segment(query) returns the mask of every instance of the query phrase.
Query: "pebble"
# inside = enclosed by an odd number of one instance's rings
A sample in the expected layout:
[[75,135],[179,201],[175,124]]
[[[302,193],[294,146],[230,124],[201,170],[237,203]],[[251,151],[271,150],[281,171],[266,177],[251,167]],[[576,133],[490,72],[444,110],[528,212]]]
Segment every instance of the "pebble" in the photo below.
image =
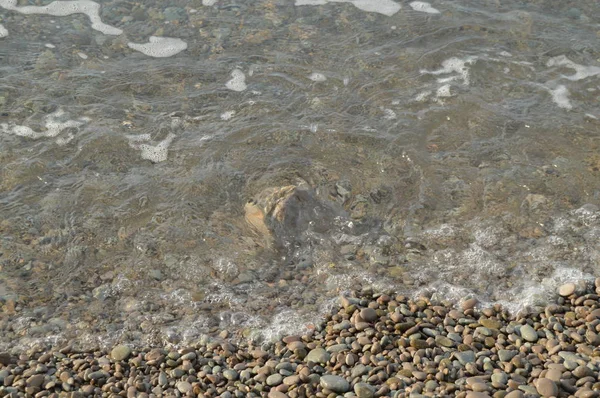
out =
[[305,361],[323,364],[329,361],[330,357],[331,357],[329,353],[324,349],[319,347],[319,348],[312,349],[305,358]]
[[364,308],[360,311],[360,315],[363,320],[367,322],[374,322],[377,318],[377,314],[375,310],[371,308]]
[[[523,315],[516,320],[495,309],[468,309],[463,313],[449,306],[430,303],[425,298],[414,301],[402,296],[394,297],[369,293],[347,299],[349,304],[305,335],[284,337],[281,341],[258,348],[245,341],[235,345],[222,332],[217,343],[208,339],[197,347],[166,350],[160,347],[136,348],[136,354],[126,345],[116,346],[109,352],[98,350],[80,352],[69,349],[48,352],[3,354],[0,366],[0,396],[54,397],[58,390],[66,396],[77,398],[87,396],[120,396],[148,398],[152,396],[219,396],[225,398],[257,396],[298,398],[304,396],[314,396],[319,398],[392,396],[404,397],[441,396],[510,398],[572,396],[581,398],[598,396],[600,362],[594,342],[600,329],[600,300],[594,291],[583,293],[578,291],[547,306],[544,311]],[[356,325],[365,323],[366,327],[360,330]]]
[[115,347],[114,347],[111,352],[111,358],[115,361],[121,361],[125,360],[130,356],[131,352],[131,348],[125,345],[120,345]]
[[367,383],[359,382],[354,385],[354,391],[357,397],[360,398],[373,398],[375,394],[375,388],[368,384]]
[[326,388],[334,392],[340,393],[344,393],[350,391],[350,384],[343,378],[339,376],[333,375],[325,375],[320,378],[320,383],[321,387]]
[[567,297],[571,295],[575,292],[577,286],[573,283],[567,283],[562,285],[558,288],[558,293],[560,296]]
[[552,397],[558,395],[558,388],[555,382],[547,378],[540,378],[537,382],[537,392],[543,397]]
[[192,390],[192,386],[189,382],[185,381],[180,381],[176,383],[176,386],[177,390],[183,394],[186,394]]
[[281,374],[277,373],[267,377],[266,381],[267,385],[272,386],[276,386],[280,385],[283,381],[283,377]]
[[520,327],[520,333],[522,337],[526,340],[530,342],[536,342],[538,339],[538,335],[534,328],[527,324]]
[[469,350],[470,351],[457,352],[454,354],[455,356],[462,365],[467,365],[465,364],[471,363],[475,361],[475,354],[474,352]]

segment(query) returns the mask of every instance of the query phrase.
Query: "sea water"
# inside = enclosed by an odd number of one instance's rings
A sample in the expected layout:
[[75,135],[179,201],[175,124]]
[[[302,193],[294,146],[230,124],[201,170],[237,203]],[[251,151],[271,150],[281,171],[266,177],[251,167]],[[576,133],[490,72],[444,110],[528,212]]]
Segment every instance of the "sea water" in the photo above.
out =
[[[0,349],[20,349],[38,344],[104,347],[123,341],[133,345],[185,345],[227,329],[234,338],[265,340],[315,327],[341,294],[360,288],[453,301],[476,296],[483,304],[499,302],[513,313],[544,304],[562,282],[598,277],[600,262],[600,5],[590,2],[557,4],[517,2],[354,0],[211,0],[131,3],[116,1],[0,1]],[[246,201],[290,184],[306,190],[309,200],[289,210],[297,224],[274,225],[272,246],[244,220]]]

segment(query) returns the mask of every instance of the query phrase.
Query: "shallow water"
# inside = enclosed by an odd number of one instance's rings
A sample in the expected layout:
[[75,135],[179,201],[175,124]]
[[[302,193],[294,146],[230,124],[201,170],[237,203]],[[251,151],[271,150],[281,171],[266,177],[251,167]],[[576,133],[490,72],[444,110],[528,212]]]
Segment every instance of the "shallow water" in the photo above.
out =
[[[499,301],[514,311],[543,303],[561,282],[598,276],[600,224],[600,6],[594,1],[579,1],[576,9],[560,2],[479,1],[429,2],[291,0],[130,2],[112,1],[38,2],[0,0],[0,306],[0,349],[17,348],[39,343],[109,346],[120,340],[135,344],[186,344],[227,328],[234,336],[269,339],[280,333],[300,332],[315,323],[341,293],[360,286],[409,294],[436,294],[441,300],[475,296],[484,302]],[[303,188],[307,199],[289,211],[291,222],[274,229],[271,244],[245,222],[244,205],[268,189],[291,185]]]

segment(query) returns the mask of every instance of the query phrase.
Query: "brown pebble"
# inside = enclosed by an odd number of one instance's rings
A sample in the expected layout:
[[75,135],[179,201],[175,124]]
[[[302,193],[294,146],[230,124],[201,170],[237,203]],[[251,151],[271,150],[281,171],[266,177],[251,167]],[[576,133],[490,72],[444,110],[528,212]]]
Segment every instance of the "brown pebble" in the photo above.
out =
[[574,283],[567,283],[565,284],[560,286],[558,290],[558,293],[560,296],[567,297],[571,295],[575,292],[576,287]]
[[539,394],[543,397],[552,397],[558,395],[558,388],[555,382],[548,378],[542,378],[538,379],[536,387]]
[[468,310],[473,309],[478,302],[479,301],[475,298],[471,298],[464,300],[461,304],[462,309],[464,310]]
[[373,322],[378,318],[377,315],[376,311],[372,308],[363,308],[360,312],[360,317],[366,322]]

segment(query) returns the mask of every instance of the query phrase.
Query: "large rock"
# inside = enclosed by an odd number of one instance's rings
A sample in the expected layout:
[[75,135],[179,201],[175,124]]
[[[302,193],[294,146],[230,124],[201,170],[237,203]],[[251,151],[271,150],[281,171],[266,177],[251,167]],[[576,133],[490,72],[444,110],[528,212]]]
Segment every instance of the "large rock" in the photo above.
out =
[[299,186],[291,185],[264,189],[244,205],[245,219],[249,226],[262,238],[266,247],[295,240],[307,229],[323,232],[331,228],[334,218],[344,212],[334,208],[333,204],[319,199],[314,191],[306,183]]

